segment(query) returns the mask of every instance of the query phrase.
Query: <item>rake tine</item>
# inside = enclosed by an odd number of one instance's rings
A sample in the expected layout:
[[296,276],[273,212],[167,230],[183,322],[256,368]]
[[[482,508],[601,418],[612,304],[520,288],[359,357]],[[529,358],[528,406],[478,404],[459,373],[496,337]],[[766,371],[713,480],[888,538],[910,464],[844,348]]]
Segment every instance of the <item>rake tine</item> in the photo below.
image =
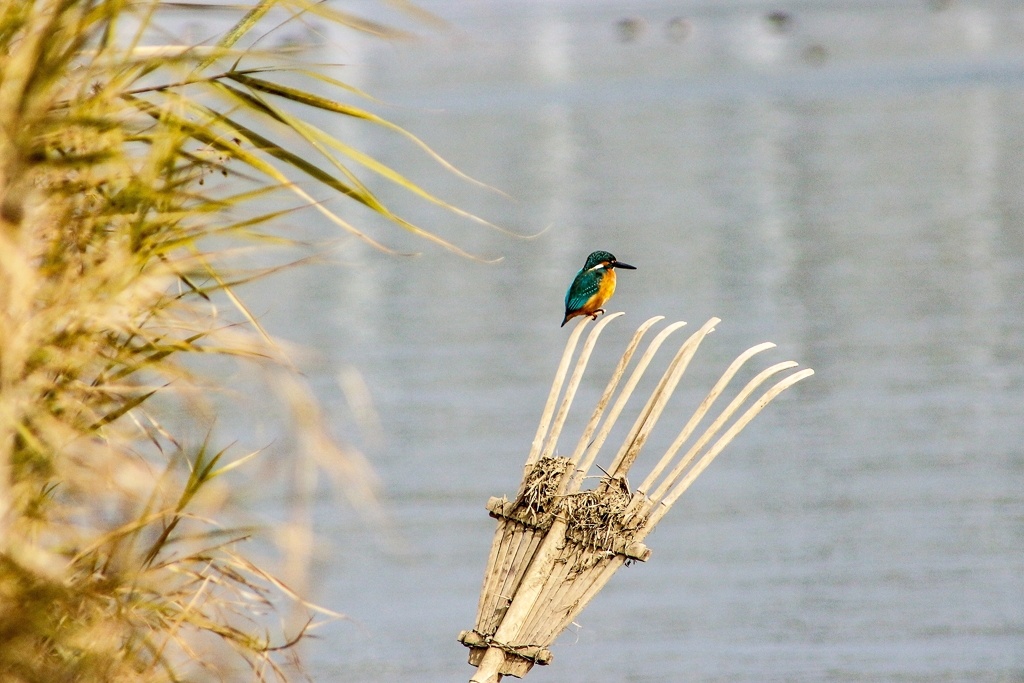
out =
[[665,327],[651,342],[635,368],[608,415],[598,434],[584,456],[567,488],[568,494],[578,491],[586,474],[596,457],[624,407],[653,357],[667,337],[678,329],[687,324],[682,320]]
[[769,367],[750,380],[747,384],[722,412],[651,495],[649,500],[644,503],[644,514],[657,502],[662,498],[694,458],[721,429],[724,425],[758,387],[774,375],[784,370],[797,366],[797,362],[787,361]]
[[702,457],[664,500],[659,507],[651,516],[647,529],[652,528],[709,464],[754,417],[770,402],[781,393],[796,383],[814,374],[813,370],[808,368],[789,376],[779,382],[770,389],[736,421],[706,454]]
[[765,342],[749,349],[735,359],[708,394],[654,469],[637,489],[637,493],[646,494],[650,487],[668,465],[681,447],[689,438],[696,427],[744,363],[758,353],[775,347],[775,343]]
[[546,404],[539,423],[537,432],[532,443],[530,452],[524,468],[528,475],[541,451],[554,409],[555,404],[562,387],[568,368],[569,363],[583,329],[591,319],[587,316],[583,316],[570,335],[557,370]]
[[605,316],[597,324],[590,333],[579,356],[554,422],[547,437],[546,444],[539,459],[550,457],[554,452],[560,433],[593,350],[598,338],[605,327],[613,320],[624,315],[623,311]]
[[651,326],[664,319],[664,316],[655,316],[644,322],[637,330],[623,354],[608,383],[579,441],[560,482],[557,495],[564,494],[575,468],[583,454],[607,406],[642,338]]
[[702,340],[712,331],[720,319],[713,317],[681,346],[675,357],[663,375],[661,380],[649,399],[647,404],[637,419],[614,460],[608,469],[612,477],[625,476],[635,460],[659,418]]

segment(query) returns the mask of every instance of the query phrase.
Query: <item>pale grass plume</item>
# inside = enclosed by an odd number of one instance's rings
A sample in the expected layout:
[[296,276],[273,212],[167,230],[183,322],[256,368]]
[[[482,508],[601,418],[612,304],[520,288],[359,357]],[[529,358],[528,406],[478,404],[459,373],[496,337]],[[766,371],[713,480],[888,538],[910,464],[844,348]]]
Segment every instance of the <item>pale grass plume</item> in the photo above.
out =
[[[354,238],[385,249],[388,235],[369,234],[318,198],[339,195],[385,217],[391,224],[461,254],[460,247],[394,213],[369,190],[353,166],[472,220],[479,220],[422,191],[404,176],[301,121],[301,109],[310,107],[398,132],[436,157],[422,141],[343,99],[361,95],[339,80],[316,80],[328,95],[275,84],[276,77],[312,73],[299,54],[272,55],[253,41],[266,24],[308,14],[358,30],[398,39],[402,33],[318,3],[290,0],[220,8],[238,13],[235,24],[215,46],[166,45],[161,3],[112,0],[0,1],[0,683],[70,681],[282,680],[302,674],[294,646],[310,629],[341,616],[302,598],[303,571],[311,556],[307,503],[319,477],[325,476],[359,508],[374,510],[376,483],[366,458],[332,439],[325,415],[287,357],[235,290],[239,284],[274,271],[241,272],[231,260],[241,245],[295,245],[286,228],[297,201]],[[302,454],[293,460],[295,505],[292,563],[280,578],[245,554],[252,533],[231,493],[259,452],[237,452],[212,432],[214,405],[232,394],[201,371],[203,359],[213,357],[243,363],[264,375],[286,405]]]

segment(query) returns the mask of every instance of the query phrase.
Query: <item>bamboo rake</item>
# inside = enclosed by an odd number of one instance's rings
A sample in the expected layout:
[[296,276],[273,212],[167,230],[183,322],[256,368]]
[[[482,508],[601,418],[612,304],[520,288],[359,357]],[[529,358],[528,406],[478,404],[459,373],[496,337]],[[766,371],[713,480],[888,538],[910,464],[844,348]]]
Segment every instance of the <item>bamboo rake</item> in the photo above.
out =
[[791,361],[774,364],[750,379],[679,458],[680,452],[746,363],[758,354],[775,347],[765,342],[745,351],[730,364],[635,491],[630,494],[625,481],[705,337],[722,321],[714,317],[680,345],[639,413],[597,487],[581,491],[584,480],[650,363],[668,337],[686,323],[678,322],[666,326],[650,342],[620,390],[620,384],[644,336],[663,316],[652,317],[637,328],[614,370],[569,458],[555,456],[560,435],[602,330],[622,313],[604,316],[588,334],[566,385],[569,367],[589,317],[582,317],[570,333],[525,464],[522,483],[515,501],[492,498],[487,507],[498,521],[481,592],[475,630],[462,632],[458,640],[471,648],[470,663],[478,667],[470,683],[496,683],[505,675],[523,677],[535,663],[547,664],[552,656],[547,649],[624,563],[647,559],[651,551],[641,542],[707,466],[768,403],[794,384],[814,373],[808,368],[783,377],[742,410],[766,381],[798,365]]

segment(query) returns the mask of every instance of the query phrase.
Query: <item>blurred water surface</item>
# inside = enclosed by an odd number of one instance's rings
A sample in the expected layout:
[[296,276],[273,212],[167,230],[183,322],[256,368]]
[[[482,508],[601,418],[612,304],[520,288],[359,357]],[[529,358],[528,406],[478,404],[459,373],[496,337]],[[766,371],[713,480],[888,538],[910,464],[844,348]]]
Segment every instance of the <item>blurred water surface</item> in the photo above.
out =
[[[257,292],[270,330],[319,353],[306,369],[343,436],[363,445],[381,476],[392,531],[370,528],[325,495],[314,512],[320,538],[313,597],[352,618],[323,630],[307,651],[310,673],[317,681],[457,681],[471,675],[457,632],[472,626],[494,525],[483,506],[489,495],[513,494],[568,329],[559,329],[564,289],[591,249],[606,249],[640,269],[622,274],[612,309],[628,313],[606,331],[577,404],[588,410],[635,325],[657,313],[698,326],[713,314],[724,320],[703,346],[646,455],[669,442],[712,378],[737,352],[764,340],[778,342],[768,361],[795,359],[818,373],[771,405],[706,471],[649,539],[651,561],[621,571],[553,648],[555,661],[530,673],[535,681],[1024,681],[1024,7],[1015,2],[649,2],[422,2],[454,25],[408,45],[342,38],[325,60],[350,63],[343,75],[391,105],[377,110],[416,133],[462,170],[508,194],[509,198],[460,181],[400,137],[355,126],[337,131],[446,199],[515,232],[542,235],[525,241],[462,220],[381,185],[380,193],[406,215],[477,255],[505,257],[495,265],[463,259],[348,210],[391,246],[425,252],[416,259],[388,256],[350,243],[328,264],[292,271]],[[348,365],[361,371],[380,414],[383,442],[360,436],[335,380]]]

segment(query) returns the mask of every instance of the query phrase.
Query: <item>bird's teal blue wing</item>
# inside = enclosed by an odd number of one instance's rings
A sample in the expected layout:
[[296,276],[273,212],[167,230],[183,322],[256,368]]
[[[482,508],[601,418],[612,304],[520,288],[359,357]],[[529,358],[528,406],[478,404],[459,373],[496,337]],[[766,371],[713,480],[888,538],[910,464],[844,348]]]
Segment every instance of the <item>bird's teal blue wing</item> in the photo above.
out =
[[575,278],[566,295],[565,303],[567,312],[572,312],[581,309],[599,289],[602,275],[601,271],[581,271]]

